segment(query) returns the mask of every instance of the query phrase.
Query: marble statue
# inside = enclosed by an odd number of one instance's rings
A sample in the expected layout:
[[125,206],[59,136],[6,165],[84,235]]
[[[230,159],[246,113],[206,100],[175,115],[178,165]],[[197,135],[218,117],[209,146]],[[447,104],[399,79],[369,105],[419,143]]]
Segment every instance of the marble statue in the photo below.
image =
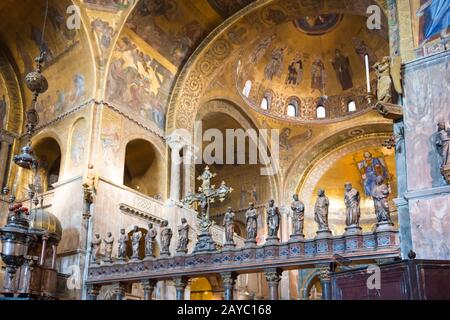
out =
[[252,203],[249,203],[249,208],[246,212],[246,222],[247,240],[252,241],[256,241],[257,231],[257,221],[258,215],[256,210],[254,207],[254,203],[250,202]]
[[439,122],[438,125],[438,130],[436,140],[436,146],[438,147],[439,153],[442,158],[441,168],[442,166],[442,168],[450,165],[450,128],[446,128],[446,123],[444,122]]
[[234,221],[235,213],[233,212],[231,207],[228,207],[228,209],[224,216],[223,224],[225,232],[225,239],[226,243],[224,244],[229,244],[233,245],[234,243]]
[[107,262],[112,262],[112,254],[114,242],[115,241],[113,236],[111,232],[108,232],[107,235],[106,239],[103,240],[105,244],[104,254],[105,258],[104,261]]
[[293,197],[293,201],[291,204],[292,215],[292,219],[293,235],[298,236],[303,236],[304,220],[305,208],[304,203],[300,201],[298,195],[294,193]]
[[344,200],[346,207],[346,226],[359,226],[360,214],[360,194],[358,190],[354,189],[351,183],[345,183],[345,193]]
[[182,217],[181,221],[181,225],[178,226],[178,235],[179,235],[177,248],[177,252],[181,252],[186,253],[188,249],[187,248],[189,241],[189,226],[186,219]]
[[94,263],[98,263],[97,257],[98,257],[100,250],[102,241],[100,237],[100,234],[96,233],[95,232],[94,238],[91,242],[91,262]]
[[172,230],[168,227],[168,221],[163,221],[161,224],[160,240],[161,244],[161,255],[165,255],[170,256],[170,245],[173,234]]
[[148,257],[154,257],[153,250],[155,242],[155,240],[157,236],[157,232],[152,223],[149,223],[148,226],[148,231],[145,238],[145,244],[146,242],[145,249],[145,256]]
[[279,230],[281,217],[280,214],[278,207],[275,206],[275,204],[274,200],[270,200],[267,209],[266,208],[267,217],[268,237],[271,238],[277,238],[278,230]]
[[132,259],[139,259],[139,255],[140,241],[142,237],[142,232],[140,231],[138,226],[134,226],[133,232],[131,237],[132,243]]
[[125,229],[121,229],[120,231],[120,235],[118,241],[119,244],[118,249],[118,259],[121,260],[125,260],[126,256],[126,252],[127,244],[129,239],[127,234],[125,233]]
[[315,205],[315,212],[314,210],[315,217],[315,221],[317,222],[319,229],[319,231],[328,230],[329,230],[328,223],[329,200],[325,194],[325,190],[321,189],[319,189],[318,193],[318,197],[316,202]]
[[376,186],[375,186],[372,194],[378,223],[385,222],[391,223],[390,213],[389,206],[388,198],[390,194],[390,190],[389,186],[384,183],[383,177],[379,176],[376,181]]
[[373,65],[373,69],[375,69],[377,77],[377,101],[384,103],[393,103],[393,89],[400,94],[402,93],[401,78],[401,59],[396,57],[393,61],[390,56],[385,56],[381,61]]

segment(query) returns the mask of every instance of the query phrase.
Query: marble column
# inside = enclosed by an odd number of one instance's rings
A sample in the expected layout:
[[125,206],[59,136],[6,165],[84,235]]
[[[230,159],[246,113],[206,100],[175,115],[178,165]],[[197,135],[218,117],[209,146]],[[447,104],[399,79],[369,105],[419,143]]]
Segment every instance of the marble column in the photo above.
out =
[[144,293],[144,300],[152,300],[152,296],[157,282],[156,280],[145,280],[141,282],[141,283]]
[[226,273],[221,273],[224,291],[224,300],[234,300],[234,289],[237,277],[237,274],[233,272],[224,272]]
[[184,145],[185,145],[181,137],[177,136],[169,136],[167,139],[167,143],[171,150],[171,161],[170,184],[170,199],[173,203],[177,203],[180,201],[181,187],[181,171],[182,159],[180,155],[180,152]]
[[125,296],[125,284],[123,283],[115,283],[114,286],[114,300],[124,300]]
[[319,278],[322,288],[322,300],[331,300],[331,280],[330,273],[331,271],[330,266],[321,266],[319,269]]
[[88,299],[91,300],[97,300],[99,294],[101,289],[101,286],[99,285],[89,285],[88,290]]
[[184,300],[185,298],[185,289],[187,285],[188,279],[185,277],[178,277],[173,279],[176,290],[176,300]]
[[269,287],[269,299],[272,300],[278,300],[279,298],[279,284],[281,280],[281,276],[282,270],[277,268],[269,268],[264,270],[264,274]]

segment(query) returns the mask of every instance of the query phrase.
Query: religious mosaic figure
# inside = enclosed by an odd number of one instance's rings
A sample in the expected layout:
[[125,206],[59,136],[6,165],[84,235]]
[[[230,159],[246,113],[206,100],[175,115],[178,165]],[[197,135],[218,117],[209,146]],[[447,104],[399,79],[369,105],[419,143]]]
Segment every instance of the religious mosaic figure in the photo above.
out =
[[304,203],[300,201],[298,195],[294,193],[293,198],[293,202],[291,203],[292,217],[293,234],[296,235],[303,235],[304,222],[304,218],[305,208]]
[[105,244],[104,253],[105,257],[104,261],[107,262],[112,262],[112,254],[114,242],[114,237],[113,237],[111,232],[108,232],[107,235],[106,239],[103,240]]
[[345,183],[345,193],[344,200],[346,207],[346,226],[358,226],[360,218],[360,192],[353,188],[352,183]]
[[249,203],[249,208],[246,212],[246,222],[247,240],[251,240],[252,241],[256,240],[257,232],[257,221],[258,215],[256,210],[254,207],[254,203]]
[[227,211],[224,216],[223,224],[225,232],[225,238],[226,244],[234,244],[234,221],[235,213],[233,212],[231,207],[228,207]]
[[276,238],[278,233],[281,218],[280,213],[278,207],[275,206],[275,204],[274,200],[270,200],[268,206],[266,210],[267,215],[268,237],[271,238]]
[[177,248],[177,252],[187,252],[187,248],[189,241],[189,226],[186,219],[182,217],[181,221],[181,225],[178,226],[178,235],[179,235]]
[[443,168],[450,165],[450,128],[446,128],[446,126],[445,122],[439,122],[438,125],[438,130],[436,140],[436,145],[438,149],[440,155],[442,159],[441,168]]
[[362,176],[365,194],[368,196],[372,196],[372,191],[376,184],[376,180],[377,176],[381,176],[385,179],[389,178],[388,177],[388,173],[385,164],[383,160],[379,158],[373,157],[372,153],[368,152],[364,152],[364,160],[358,163],[358,168],[360,171]]
[[294,59],[290,65],[288,67],[288,75],[287,75],[285,83],[288,85],[299,85],[302,80],[303,74],[303,65],[301,53],[297,53],[296,57]]
[[313,93],[316,89],[317,90],[321,93],[323,93],[325,88],[325,67],[322,61],[318,58],[316,59],[315,59],[312,65],[311,74],[311,88]]
[[98,263],[98,262],[97,258],[100,252],[101,245],[102,241],[100,237],[100,234],[96,233],[95,232],[94,238],[91,242],[91,263]]
[[118,259],[120,260],[124,260],[126,257],[126,252],[127,244],[129,239],[127,234],[125,233],[125,229],[121,229],[120,231],[120,235],[118,241],[119,246],[118,247]]
[[428,0],[424,3],[423,3],[416,13],[416,17],[423,17],[423,21],[421,24],[421,41],[420,46],[422,46],[428,41],[434,37],[435,35],[439,33],[442,39],[446,37],[448,33],[448,28],[450,24],[450,2],[447,0]]
[[173,234],[172,230],[168,227],[168,221],[163,221],[161,224],[160,243],[161,241],[161,255],[170,255],[170,251],[169,251],[171,240]]
[[281,74],[283,65],[284,55],[284,48],[277,48],[272,51],[271,59],[267,65],[266,64],[264,75],[265,73],[265,79],[269,80],[273,80],[274,77],[279,77]]
[[148,257],[154,257],[153,253],[154,243],[155,245],[155,240],[157,236],[157,231],[154,227],[152,223],[149,223],[148,226],[148,231],[145,238],[145,256]]
[[340,84],[341,84],[342,90],[347,90],[352,88],[353,86],[352,77],[349,58],[346,56],[342,55],[340,50],[336,48],[335,52],[335,56],[333,61],[332,62],[333,67],[335,70],[337,78]]
[[139,259],[139,255],[140,241],[142,237],[142,232],[140,231],[138,226],[134,226],[133,232],[131,237],[132,243],[132,259]]
[[389,206],[388,198],[390,194],[390,190],[389,186],[384,183],[384,177],[378,176],[376,180],[376,185],[374,189],[372,194],[378,223],[383,222],[387,222],[391,223],[390,213]]
[[319,189],[318,193],[318,197],[316,202],[315,205],[315,210],[314,212],[315,216],[315,220],[318,225],[319,229],[320,230],[318,231],[329,230],[328,223],[329,200],[327,196],[325,194],[325,190],[321,189]]

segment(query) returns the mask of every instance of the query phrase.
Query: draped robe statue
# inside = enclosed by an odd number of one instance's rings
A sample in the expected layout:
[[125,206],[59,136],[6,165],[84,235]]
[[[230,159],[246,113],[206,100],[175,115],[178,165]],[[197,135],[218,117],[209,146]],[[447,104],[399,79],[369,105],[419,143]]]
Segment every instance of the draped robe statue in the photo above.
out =
[[250,207],[249,208],[246,212],[246,222],[247,240],[256,240],[257,232],[257,217],[258,215],[253,203],[249,203]]
[[294,193],[293,197],[293,201],[291,204],[291,209],[293,213],[292,217],[293,235],[303,235],[304,221],[305,206],[304,206],[303,202],[300,201],[298,195]]
[[106,239],[103,240],[105,244],[105,249],[104,253],[105,257],[105,262],[112,262],[112,254],[114,241],[114,237],[113,237],[111,232],[108,232],[107,235]]
[[91,254],[92,259],[91,262],[94,263],[98,263],[97,258],[100,251],[102,239],[101,241],[100,234],[96,233],[93,240],[91,242],[92,253]]
[[450,164],[450,128],[446,130],[446,126],[445,122],[439,122],[438,125],[438,130],[436,140],[436,145],[438,148],[439,153],[442,159],[442,162],[441,167],[449,166]]
[[268,236],[271,237],[277,237],[278,232],[280,224],[280,213],[278,208],[274,204],[274,200],[270,200],[268,208],[266,209],[267,215]]
[[319,189],[318,193],[318,197],[316,202],[315,205],[315,212],[314,210],[315,217],[315,221],[317,222],[319,229],[319,231],[329,230],[328,225],[328,219],[329,201],[328,197],[325,195],[325,191],[323,189]]
[[118,249],[118,259],[120,260],[124,260],[126,257],[126,249],[129,238],[127,234],[125,233],[125,229],[121,229],[120,231],[120,235],[118,241],[119,244]]
[[346,226],[358,226],[360,218],[360,192],[354,189],[350,183],[345,184],[345,191],[346,189],[344,200],[346,207]]
[[149,226],[148,232],[145,239],[146,246],[145,247],[145,256],[148,257],[153,257],[153,250],[157,233],[156,229],[154,228],[152,223],[149,223],[148,228]]
[[182,217],[181,221],[181,225],[178,228],[178,232],[179,236],[178,241],[177,251],[182,252],[187,252],[187,248],[189,241],[189,226],[186,219]]
[[225,236],[226,244],[234,244],[234,217],[235,215],[231,207],[228,207],[228,209],[224,216],[223,224],[225,231]]
[[385,222],[392,223],[390,216],[390,214],[388,198],[390,194],[390,188],[384,182],[384,178],[380,176],[376,179],[377,184],[374,188],[372,194],[378,223]]
[[132,259],[139,259],[139,251],[140,241],[142,237],[142,233],[139,229],[138,226],[135,226],[133,230],[132,237]]
[[161,225],[161,232],[160,236],[161,248],[161,254],[171,255],[169,250],[171,241],[173,234],[172,230],[168,227],[168,221],[163,221]]

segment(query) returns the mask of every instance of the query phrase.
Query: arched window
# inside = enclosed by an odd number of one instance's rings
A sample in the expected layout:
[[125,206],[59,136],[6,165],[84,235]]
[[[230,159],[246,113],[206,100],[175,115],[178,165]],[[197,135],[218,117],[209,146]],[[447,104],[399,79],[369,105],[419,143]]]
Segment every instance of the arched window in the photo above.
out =
[[244,87],[243,91],[243,95],[248,98],[250,95],[251,90],[252,86],[252,84],[251,80],[247,80]]
[[323,105],[319,105],[316,110],[316,115],[318,119],[322,119],[326,118],[326,109]]
[[263,97],[262,101],[261,102],[261,109],[266,110],[270,109],[269,108],[269,101],[267,97]]
[[38,141],[34,144],[34,151],[36,155],[39,162],[35,178],[35,183],[40,191],[41,192],[45,192],[54,188],[53,185],[54,183],[58,182],[60,174],[61,164],[61,151],[60,147],[58,143],[55,139],[51,138],[45,138]]
[[351,100],[352,101],[349,101],[347,106],[348,108],[348,112],[355,112],[356,110],[356,105],[355,101]]
[[287,109],[287,115],[290,117],[296,117],[297,115],[297,105],[292,102],[288,104]]

